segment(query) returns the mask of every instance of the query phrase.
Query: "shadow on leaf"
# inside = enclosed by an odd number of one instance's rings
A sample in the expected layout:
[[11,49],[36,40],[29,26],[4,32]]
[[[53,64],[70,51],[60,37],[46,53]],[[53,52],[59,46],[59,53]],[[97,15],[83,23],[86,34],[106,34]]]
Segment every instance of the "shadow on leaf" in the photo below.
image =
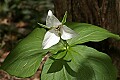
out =
[[72,76],[76,77],[77,73],[71,69],[69,65],[68,66],[67,62],[71,62],[72,61],[68,61],[61,59],[54,59],[54,61],[50,67],[47,73],[53,73],[58,72],[63,69],[64,66],[66,70],[71,76]]
[[78,80],[82,79],[80,80],[87,80],[85,79],[91,80],[93,76],[95,79],[95,75],[94,71],[90,65],[85,63],[84,60],[81,64],[80,62],[80,65],[75,65],[76,69],[76,71],[71,68],[72,66],[69,65],[69,63],[73,63],[72,60],[68,60],[70,61],[64,60],[62,57],[61,59],[57,59],[51,58],[53,61],[54,59],[54,61],[47,72],[48,73],[56,73],[62,70],[63,69],[65,69],[64,73],[66,74],[67,73]]

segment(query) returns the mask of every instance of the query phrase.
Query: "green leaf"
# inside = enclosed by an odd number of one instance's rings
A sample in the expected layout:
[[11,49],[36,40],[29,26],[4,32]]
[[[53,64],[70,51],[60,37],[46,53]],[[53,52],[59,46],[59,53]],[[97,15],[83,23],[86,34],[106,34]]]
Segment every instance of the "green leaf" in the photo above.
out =
[[67,13],[67,11],[66,11],[64,16],[62,20],[62,24],[66,23]]
[[69,44],[71,45],[80,44],[91,41],[94,42],[98,42],[108,38],[114,38],[120,40],[120,36],[109,32],[109,31],[106,30],[97,26],[85,23],[70,23],[66,24],[66,25],[71,28],[78,33],[78,36],[69,40],[68,41]]
[[[41,80],[116,80],[117,72],[116,74],[116,69],[112,64],[112,62],[109,56],[92,48],[85,46],[77,45],[79,46],[71,47],[67,52],[67,54],[66,54],[66,51],[62,51],[58,54],[57,54],[55,58],[55,56],[48,59],[43,68],[43,70],[41,76]],[[65,55],[65,54],[67,55],[65,56],[62,55]]]
[[33,30],[33,32],[24,39],[21,41],[20,42],[15,48],[16,49],[12,49],[14,50],[10,52],[10,53],[5,60],[2,65],[1,68],[6,71],[10,74],[18,77],[29,77],[33,75],[37,70],[39,67],[41,60],[43,56],[47,52],[46,50],[42,50],[42,46],[41,46],[45,31],[44,29],[40,28],[35,28],[37,29]]

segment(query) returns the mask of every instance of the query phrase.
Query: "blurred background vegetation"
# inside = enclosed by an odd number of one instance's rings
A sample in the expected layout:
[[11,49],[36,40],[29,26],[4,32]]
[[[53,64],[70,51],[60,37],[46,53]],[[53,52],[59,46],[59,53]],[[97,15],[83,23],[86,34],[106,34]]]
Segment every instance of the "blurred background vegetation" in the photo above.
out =
[[3,53],[8,52],[14,48],[15,44],[21,39],[25,37],[29,33],[37,26],[40,26],[36,23],[38,22],[43,23],[45,23],[45,19],[46,19],[47,12],[50,8],[52,11],[54,7],[53,2],[53,0],[0,0],[0,55],[5,54]]
[[[20,40],[27,36],[34,28],[40,26],[36,23],[40,22],[45,24],[45,22],[48,10],[53,10],[54,6],[53,4],[53,0],[0,0],[0,66],[1,64],[9,53],[15,46],[19,41]],[[15,78],[17,77],[11,76],[5,72],[0,70],[0,80],[39,80],[39,78],[38,76],[41,74],[37,73],[31,78],[19,79]],[[37,77],[38,79],[36,79]]]

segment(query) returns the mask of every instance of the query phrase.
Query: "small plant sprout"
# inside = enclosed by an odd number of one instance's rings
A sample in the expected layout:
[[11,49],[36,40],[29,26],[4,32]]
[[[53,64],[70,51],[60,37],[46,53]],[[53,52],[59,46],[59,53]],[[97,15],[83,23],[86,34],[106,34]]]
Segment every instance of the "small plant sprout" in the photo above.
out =
[[67,12],[65,15],[62,21],[62,23],[54,16],[51,10],[49,10],[48,13],[46,20],[46,25],[47,26],[40,24],[41,26],[49,29],[49,31],[47,31],[44,37],[43,44],[42,42],[43,49],[45,49],[49,48],[54,45],[58,43],[60,40],[60,39],[63,40],[67,40],[72,38],[76,36],[76,33],[71,29],[66,26],[67,25],[61,24],[66,22],[66,16]]

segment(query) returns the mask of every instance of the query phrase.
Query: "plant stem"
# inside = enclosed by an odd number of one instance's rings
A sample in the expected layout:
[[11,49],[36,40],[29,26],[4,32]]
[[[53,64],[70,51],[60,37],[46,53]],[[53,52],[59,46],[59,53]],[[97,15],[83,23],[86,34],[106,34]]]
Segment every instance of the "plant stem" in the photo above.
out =
[[62,43],[66,50],[67,48],[68,50],[68,46],[69,46],[66,40],[64,40],[60,37]]

